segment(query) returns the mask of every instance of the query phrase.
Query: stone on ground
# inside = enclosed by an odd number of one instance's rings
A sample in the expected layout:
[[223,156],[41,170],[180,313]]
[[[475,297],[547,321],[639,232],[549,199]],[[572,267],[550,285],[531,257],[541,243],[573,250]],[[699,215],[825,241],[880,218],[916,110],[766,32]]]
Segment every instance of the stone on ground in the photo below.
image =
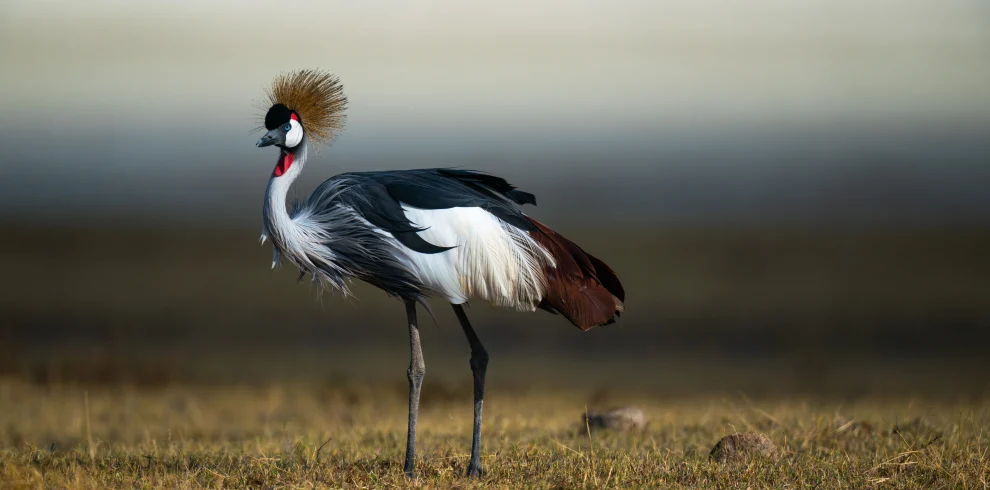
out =
[[779,451],[767,435],[759,433],[738,433],[723,437],[711,450],[710,457],[713,461],[722,462],[744,461],[755,458],[764,458],[776,461],[779,457]]

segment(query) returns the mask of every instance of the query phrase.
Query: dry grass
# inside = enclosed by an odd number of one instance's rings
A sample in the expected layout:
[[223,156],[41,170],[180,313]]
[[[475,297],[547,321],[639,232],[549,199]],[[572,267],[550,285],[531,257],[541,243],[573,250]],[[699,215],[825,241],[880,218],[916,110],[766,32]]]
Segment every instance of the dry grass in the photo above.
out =
[[[396,389],[376,390],[369,387],[322,389],[286,385],[261,388],[229,387],[102,388],[86,390],[76,387],[31,385],[10,381],[0,383],[0,488],[314,488],[451,487],[544,488],[581,487],[624,488],[987,488],[990,472],[987,435],[990,412],[986,404],[891,400],[841,404],[804,401],[752,401],[745,398],[656,400],[617,397],[610,401],[642,406],[651,424],[646,431],[635,433],[588,432],[578,421],[587,403],[587,393],[495,390],[487,396],[483,456],[486,473],[478,483],[462,478],[468,456],[471,400],[425,394],[420,433],[419,481],[407,481],[400,472],[404,440],[405,402]],[[721,436],[738,431],[765,431],[785,454],[778,462],[761,461],[725,466],[708,461],[708,450]]]

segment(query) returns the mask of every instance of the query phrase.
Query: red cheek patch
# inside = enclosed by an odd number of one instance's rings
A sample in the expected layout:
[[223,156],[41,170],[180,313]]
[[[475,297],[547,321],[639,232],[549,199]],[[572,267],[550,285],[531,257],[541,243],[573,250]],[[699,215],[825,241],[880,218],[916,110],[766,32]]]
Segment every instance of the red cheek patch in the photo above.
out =
[[[282,153],[274,170],[274,175],[277,177],[283,176],[294,162],[294,153]],[[300,121],[298,116],[294,111],[290,115],[290,119],[296,121]]]
[[294,160],[294,153],[283,153],[280,157],[278,162],[274,170],[274,175],[278,177],[282,176],[290,167]]

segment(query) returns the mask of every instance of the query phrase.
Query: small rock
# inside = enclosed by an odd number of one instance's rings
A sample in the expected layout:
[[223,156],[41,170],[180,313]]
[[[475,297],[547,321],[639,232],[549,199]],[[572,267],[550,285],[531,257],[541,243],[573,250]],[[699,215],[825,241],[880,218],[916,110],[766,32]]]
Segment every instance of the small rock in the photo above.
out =
[[779,452],[768,436],[760,433],[738,433],[723,437],[712,449],[710,453],[710,459],[720,462],[739,461],[759,457],[776,461],[779,457]]
[[605,411],[599,412],[590,411],[582,416],[582,423],[593,429],[632,430],[641,430],[646,428],[646,421],[642,410],[637,407],[626,407],[616,408]]

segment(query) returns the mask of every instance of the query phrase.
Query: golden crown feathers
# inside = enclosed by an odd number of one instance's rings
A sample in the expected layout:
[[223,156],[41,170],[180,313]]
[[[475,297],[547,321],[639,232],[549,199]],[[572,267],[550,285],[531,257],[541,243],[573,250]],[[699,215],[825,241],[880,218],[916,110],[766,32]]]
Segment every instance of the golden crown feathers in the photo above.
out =
[[266,90],[269,106],[281,104],[297,114],[307,134],[314,144],[330,143],[344,126],[346,117],[344,113],[347,103],[347,99],[343,92],[343,88],[338,77],[328,72],[308,69],[279,74]]

